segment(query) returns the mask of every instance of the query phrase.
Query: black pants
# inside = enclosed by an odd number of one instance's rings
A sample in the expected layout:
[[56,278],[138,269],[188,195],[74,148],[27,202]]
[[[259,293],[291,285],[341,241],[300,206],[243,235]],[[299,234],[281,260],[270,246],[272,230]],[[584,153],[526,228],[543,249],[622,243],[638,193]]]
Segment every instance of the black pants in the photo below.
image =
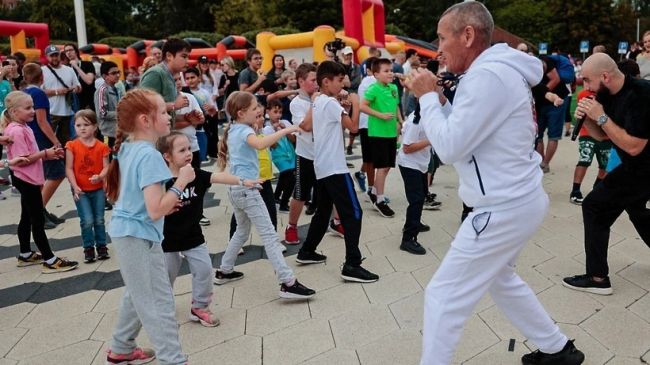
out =
[[398,166],[404,183],[404,186],[408,205],[406,213],[406,220],[403,229],[402,241],[417,239],[420,228],[422,224],[421,221],[422,211],[428,190],[427,181],[427,175],[418,170],[402,166]]
[[650,247],[650,210],[646,209],[646,204],[650,198],[650,176],[636,173],[626,166],[621,165],[612,172],[586,196],[582,204],[585,237],[586,269],[586,274],[598,277],[606,277],[609,273],[607,259],[610,228],[623,211],[627,212],[632,223],[644,242]]
[[49,260],[54,256],[51,250],[44,228],[44,207],[42,202],[41,187],[24,181],[12,174],[12,183],[19,191],[21,195],[21,216],[17,231],[20,247],[20,253],[31,253],[30,236],[33,235],[34,241],[44,260]]
[[362,211],[355,190],[352,180],[349,174],[336,174],[316,181],[317,198],[317,209],[311,221],[306,239],[300,251],[303,252],[314,252],[321,241],[328,228],[333,205],[335,206],[339,215],[341,223],[344,229],[344,237],[346,249],[346,255],[345,264],[352,266],[360,266],[361,262],[361,254],[359,250],[359,239],[361,231],[362,215]]
[[289,201],[291,196],[292,195],[296,180],[295,175],[295,169],[290,169],[284,171],[280,173],[276,187],[274,195],[276,200],[280,200],[280,206],[284,207],[288,206]]
[[209,157],[216,158],[218,157],[218,143],[219,139],[218,132],[218,119],[216,115],[213,117],[206,117],[206,121],[204,124],[204,129],[208,140],[207,147],[207,154]]
[[[277,213],[274,195],[271,182],[268,180],[262,184],[262,190],[260,190],[260,194],[265,204],[272,222],[274,228],[277,232]],[[230,240],[236,231],[237,225],[234,213],[231,218],[229,237]]]

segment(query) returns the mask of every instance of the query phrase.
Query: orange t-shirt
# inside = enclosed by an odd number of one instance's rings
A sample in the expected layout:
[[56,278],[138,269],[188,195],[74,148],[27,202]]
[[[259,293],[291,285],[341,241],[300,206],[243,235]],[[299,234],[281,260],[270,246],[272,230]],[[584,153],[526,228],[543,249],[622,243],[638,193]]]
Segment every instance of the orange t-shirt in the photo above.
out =
[[[584,89],[578,94],[577,99],[577,101],[579,101],[583,98],[596,95],[593,91],[589,91],[589,90]],[[579,136],[582,137],[590,137],[590,135],[588,132],[587,128],[583,125],[580,131],[579,132]],[[605,138],[608,139],[610,138]]]
[[87,146],[77,139],[66,143],[66,149],[70,151],[74,155],[73,169],[77,185],[84,191],[94,191],[103,188],[103,181],[96,184],[90,183],[90,179],[93,175],[97,175],[103,170],[103,159],[109,155],[110,149],[107,145],[96,139],[94,146]]

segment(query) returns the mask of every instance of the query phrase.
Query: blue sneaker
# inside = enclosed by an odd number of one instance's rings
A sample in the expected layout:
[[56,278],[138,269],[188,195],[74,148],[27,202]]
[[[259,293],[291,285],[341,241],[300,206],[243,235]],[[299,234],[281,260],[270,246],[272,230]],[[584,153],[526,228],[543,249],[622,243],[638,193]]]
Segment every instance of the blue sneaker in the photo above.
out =
[[360,171],[358,171],[354,173],[355,180],[356,180],[360,190],[363,192],[367,191],[366,190],[366,178],[365,174]]

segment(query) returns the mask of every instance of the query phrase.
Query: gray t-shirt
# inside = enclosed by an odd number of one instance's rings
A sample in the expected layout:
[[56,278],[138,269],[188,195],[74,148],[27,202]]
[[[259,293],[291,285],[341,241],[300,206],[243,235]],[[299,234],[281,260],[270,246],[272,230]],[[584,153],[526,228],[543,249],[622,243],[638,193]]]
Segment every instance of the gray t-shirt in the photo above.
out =
[[239,85],[245,84],[249,86],[253,84],[257,81],[258,77],[258,74],[249,67],[248,67],[240,72],[238,81]]

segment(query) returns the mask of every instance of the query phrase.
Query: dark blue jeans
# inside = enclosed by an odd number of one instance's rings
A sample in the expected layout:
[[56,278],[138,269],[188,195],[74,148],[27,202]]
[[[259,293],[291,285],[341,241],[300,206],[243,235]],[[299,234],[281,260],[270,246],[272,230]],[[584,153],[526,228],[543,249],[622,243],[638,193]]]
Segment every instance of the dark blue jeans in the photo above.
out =
[[403,234],[402,241],[405,241],[417,238],[421,225],[421,219],[423,207],[428,190],[427,175],[418,170],[399,165],[399,169],[404,182],[404,186],[408,205],[406,213],[406,220],[403,229]]
[[99,189],[94,191],[84,192],[75,203],[80,220],[81,233],[84,249],[86,248],[106,246],[106,236],[104,215],[105,199],[105,194],[103,189]]

